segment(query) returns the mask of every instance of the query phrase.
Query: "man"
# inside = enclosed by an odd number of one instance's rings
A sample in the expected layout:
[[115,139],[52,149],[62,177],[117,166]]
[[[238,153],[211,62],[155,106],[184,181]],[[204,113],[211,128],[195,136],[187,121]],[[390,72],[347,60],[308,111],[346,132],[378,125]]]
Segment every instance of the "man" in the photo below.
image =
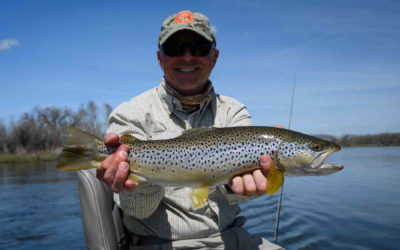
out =
[[[251,125],[251,118],[245,106],[230,97],[215,94],[209,76],[218,58],[219,52],[216,48],[216,40],[207,18],[198,12],[182,11],[169,17],[163,22],[159,39],[158,60],[164,75],[159,86],[146,92],[119,106],[110,115],[105,143],[110,146],[118,145],[119,135],[128,133],[142,140],[168,139],[178,136],[185,130],[198,127],[222,127]],[[165,187],[149,184],[139,184],[127,179],[129,165],[126,160],[129,152],[129,146],[121,145],[116,152],[104,160],[97,170],[97,177],[108,184],[115,193],[114,199],[123,212],[123,223],[133,236],[132,245],[137,247],[185,249],[189,248],[252,249],[279,249],[279,247],[263,239],[251,237],[241,226],[244,222],[244,218],[235,218],[239,210],[237,203],[265,193],[266,189],[266,176],[272,160],[268,155],[260,158],[260,169],[233,178],[230,184],[211,190],[208,202],[200,208],[195,209],[191,207],[189,188]]]

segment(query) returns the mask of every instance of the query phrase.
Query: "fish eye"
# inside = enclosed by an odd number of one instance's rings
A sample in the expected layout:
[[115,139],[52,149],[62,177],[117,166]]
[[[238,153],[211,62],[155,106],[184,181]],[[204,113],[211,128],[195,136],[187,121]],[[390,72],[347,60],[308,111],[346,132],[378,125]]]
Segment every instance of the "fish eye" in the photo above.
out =
[[312,146],[312,150],[316,152],[318,152],[322,150],[323,150],[323,148],[322,144],[318,143],[314,143]]

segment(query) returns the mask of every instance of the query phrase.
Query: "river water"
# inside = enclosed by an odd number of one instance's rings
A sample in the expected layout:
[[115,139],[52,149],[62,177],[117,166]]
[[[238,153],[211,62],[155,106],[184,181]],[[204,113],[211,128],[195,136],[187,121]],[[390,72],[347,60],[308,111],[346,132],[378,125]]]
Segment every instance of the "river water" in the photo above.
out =
[[[338,163],[345,165],[344,171],[328,176],[320,177],[302,177],[285,179],[278,240],[278,244],[288,249],[400,249],[400,147],[376,147],[372,148],[345,148],[329,157],[327,162]],[[78,186],[73,172],[61,172],[56,170],[53,163],[42,163],[38,164],[0,165],[0,249],[86,249],[83,233],[79,204]],[[242,211],[240,215],[247,216],[246,228],[254,235],[261,235],[272,241],[273,237],[278,193],[270,197],[266,195],[260,198],[241,204]]]

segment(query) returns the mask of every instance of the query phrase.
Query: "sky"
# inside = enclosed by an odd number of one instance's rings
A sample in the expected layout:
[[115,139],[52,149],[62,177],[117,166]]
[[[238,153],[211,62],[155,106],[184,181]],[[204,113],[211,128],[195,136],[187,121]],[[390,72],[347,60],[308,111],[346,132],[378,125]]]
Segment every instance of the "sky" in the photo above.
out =
[[156,55],[158,38],[162,22],[170,15],[183,10],[199,11],[208,17],[215,32],[220,55],[210,78],[217,93],[233,97],[246,105],[253,118],[254,125],[271,126],[279,125],[288,126],[293,83],[296,82],[291,129],[310,134],[329,134],[339,136],[347,134],[371,134],[387,132],[400,132],[400,1],[384,0],[289,1],[284,0],[182,1],[52,1],[15,1],[1,0],[0,5],[0,119],[6,124],[13,120],[18,120],[24,112],[29,112],[35,107],[63,107],[78,108],[80,104],[92,100],[99,104],[107,103],[114,107],[159,84],[163,73],[159,67]]

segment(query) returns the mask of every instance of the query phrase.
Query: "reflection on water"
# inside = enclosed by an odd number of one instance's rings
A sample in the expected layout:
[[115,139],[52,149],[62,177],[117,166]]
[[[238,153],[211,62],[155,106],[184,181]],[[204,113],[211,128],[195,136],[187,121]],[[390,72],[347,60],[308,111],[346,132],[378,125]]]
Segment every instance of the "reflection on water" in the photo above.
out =
[[75,179],[75,175],[71,172],[60,172],[55,169],[55,163],[51,162],[44,162],[40,163],[14,164],[0,164],[0,185],[19,184],[47,183],[57,183]]
[[55,163],[41,163],[39,164],[26,164],[0,165],[0,211],[0,249],[84,249],[85,245],[80,213],[78,188],[74,172],[62,172],[55,170]]
[[[278,243],[288,249],[400,249],[400,154],[400,147],[383,147],[379,148],[346,148],[328,158],[326,162],[339,163],[345,166],[344,170],[330,176],[286,178],[285,183],[280,222]],[[273,239],[276,208],[275,204],[279,198],[277,194],[271,197],[265,196],[261,198],[241,205],[243,214],[249,219],[244,226],[252,233],[262,235],[271,240]]]
[[[285,180],[278,244],[288,249],[400,249],[400,238],[399,234],[400,224],[400,147],[387,147],[385,148],[346,148],[328,158],[327,162],[338,163],[345,165],[345,170],[329,176],[288,178]],[[39,164],[0,165],[0,245],[0,249],[86,249],[81,222],[79,203],[78,188],[74,173],[57,171],[52,163],[43,163]],[[253,234],[262,235],[272,241],[278,195],[270,197],[266,195],[258,199],[241,204],[243,210],[241,214],[247,217],[246,228]]]

